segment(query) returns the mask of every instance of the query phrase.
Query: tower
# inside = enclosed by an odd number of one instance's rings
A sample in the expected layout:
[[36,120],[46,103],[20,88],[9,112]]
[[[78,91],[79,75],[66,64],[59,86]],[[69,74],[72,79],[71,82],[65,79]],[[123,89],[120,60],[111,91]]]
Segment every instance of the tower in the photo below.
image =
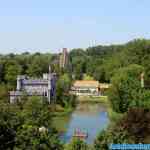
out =
[[59,59],[60,63],[59,61],[60,68],[65,68],[68,64],[68,55],[67,48],[63,48],[63,51],[61,55],[60,56],[60,61]]
[[47,94],[49,105],[51,103],[55,103],[56,97],[56,86],[57,78],[56,73],[52,73],[51,71],[51,67],[49,66],[48,82],[48,92],[47,93],[49,94]]
[[48,93],[47,91],[48,95],[47,93],[48,98],[48,102],[51,103],[51,67],[49,65],[49,69],[48,80]]

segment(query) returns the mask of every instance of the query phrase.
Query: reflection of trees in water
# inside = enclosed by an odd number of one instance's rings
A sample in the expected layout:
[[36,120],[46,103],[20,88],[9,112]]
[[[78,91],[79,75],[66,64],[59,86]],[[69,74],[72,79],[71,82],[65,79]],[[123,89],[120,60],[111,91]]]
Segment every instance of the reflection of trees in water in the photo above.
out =
[[107,108],[104,104],[100,104],[96,103],[97,104],[85,103],[80,103],[82,104],[78,104],[78,107],[77,105],[76,109],[74,113],[84,115],[84,114],[87,115],[92,115],[99,114],[101,112],[107,112]]

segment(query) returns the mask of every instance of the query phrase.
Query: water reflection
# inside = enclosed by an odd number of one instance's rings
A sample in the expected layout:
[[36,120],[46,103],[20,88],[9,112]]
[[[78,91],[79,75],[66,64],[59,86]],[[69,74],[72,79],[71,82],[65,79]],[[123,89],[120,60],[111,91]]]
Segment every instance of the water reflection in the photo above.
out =
[[66,127],[67,129],[65,133],[63,135],[62,133],[61,140],[63,140],[65,142],[69,142],[71,139],[75,129],[79,129],[82,131],[88,132],[88,138],[86,139],[87,143],[92,143],[96,137],[99,132],[105,128],[106,128],[109,122],[109,119],[107,113],[107,108],[105,105],[101,104],[81,103],[83,104],[79,104],[76,109],[71,115],[70,119],[68,123],[66,123]]

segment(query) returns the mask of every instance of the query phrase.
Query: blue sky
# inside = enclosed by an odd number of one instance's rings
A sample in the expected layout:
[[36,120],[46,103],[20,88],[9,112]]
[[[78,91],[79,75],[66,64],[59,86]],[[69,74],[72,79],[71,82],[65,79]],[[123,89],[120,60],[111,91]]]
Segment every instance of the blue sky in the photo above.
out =
[[0,53],[11,53],[9,52],[20,53],[25,51],[34,52],[38,51],[41,52],[58,52],[62,47],[75,48],[79,47],[84,48],[94,45],[105,44],[114,44],[123,43],[135,38],[150,38],[150,0],[0,0]]

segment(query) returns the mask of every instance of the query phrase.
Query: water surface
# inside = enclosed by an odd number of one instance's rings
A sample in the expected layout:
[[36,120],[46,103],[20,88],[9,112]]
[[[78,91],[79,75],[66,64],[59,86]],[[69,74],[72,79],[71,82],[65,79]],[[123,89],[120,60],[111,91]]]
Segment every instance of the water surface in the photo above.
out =
[[93,143],[93,142],[96,137],[100,132],[101,131],[105,128],[106,128],[109,122],[109,120],[107,112],[107,106],[103,105],[105,104],[94,103],[96,104],[86,103],[81,103],[83,104],[78,104],[78,105],[75,111],[71,114],[69,119],[65,126],[66,127],[66,131],[61,135],[60,139],[66,143],[67,143],[70,141],[75,130],[75,129],[79,129],[82,131],[88,132],[88,138],[86,139],[87,143]]

